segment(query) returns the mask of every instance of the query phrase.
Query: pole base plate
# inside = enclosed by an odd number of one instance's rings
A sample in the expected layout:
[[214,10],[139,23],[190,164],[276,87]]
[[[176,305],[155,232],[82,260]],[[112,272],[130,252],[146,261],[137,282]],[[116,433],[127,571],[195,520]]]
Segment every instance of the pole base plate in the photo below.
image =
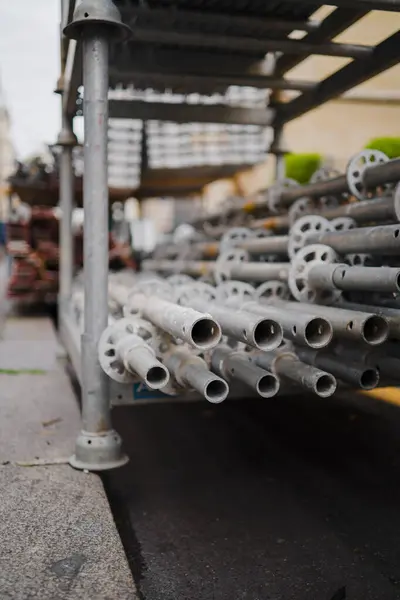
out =
[[81,431],[76,441],[75,454],[70,457],[69,463],[74,469],[93,471],[103,471],[118,468],[126,464],[130,459],[122,452],[122,442],[121,438],[117,432],[112,429],[101,434],[95,434],[84,431]]

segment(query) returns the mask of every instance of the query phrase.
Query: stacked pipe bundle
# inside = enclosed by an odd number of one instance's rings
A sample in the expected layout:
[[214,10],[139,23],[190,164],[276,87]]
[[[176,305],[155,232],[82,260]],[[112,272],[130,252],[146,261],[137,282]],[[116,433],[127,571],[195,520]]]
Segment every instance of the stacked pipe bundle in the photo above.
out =
[[56,212],[52,209],[41,207],[30,208],[22,204],[11,216],[6,228],[6,252],[12,258],[10,278],[8,284],[8,297],[29,303],[34,303],[44,301],[54,302],[56,300],[58,285],[58,262],[59,258],[58,221]]
[[[57,298],[59,279],[59,213],[57,209],[37,206],[31,208],[26,205],[22,204],[12,214],[6,228],[6,251],[12,260],[7,294],[9,298],[28,304],[43,303],[54,303]],[[116,261],[133,267],[130,249],[127,245],[121,244],[110,235],[109,245],[110,251],[110,264]],[[78,227],[74,233],[74,262],[75,270],[83,266],[83,229]]]
[[[152,325],[152,333],[146,332],[156,360],[168,370],[171,378],[159,388],[169,393],[178,393],[185,388],[195,389],[207,397],[201,385],[188,378],[186,369],[194,363],[227,384],[238,382],[259,396],[270,397],[285,389],[302,389],[326,398],[342,387],[367,390],[380,385],[395,384],[400,378],[400,305],[397,300],[400,286],[400,161],[390,161],[381,152],[368,150],[353,157],[344,176],[323,168],[315,174],[310,183],[303,186],[287,180],[273,185],[255,200],[239,202],[215,215],[208,215],[194,221],[191,239],[161,246],[143,264],[144,273],[131,282],[110,280],[110,303],[117,314]],[[126,356],[114,345],[106,367],[112,376],[112,369],[126,373]],[[137,370],[130,365],[130,372],[140,379]],[[141,325],[134,325],[135,336]],[[99,352],[104,361],[104,346]]]

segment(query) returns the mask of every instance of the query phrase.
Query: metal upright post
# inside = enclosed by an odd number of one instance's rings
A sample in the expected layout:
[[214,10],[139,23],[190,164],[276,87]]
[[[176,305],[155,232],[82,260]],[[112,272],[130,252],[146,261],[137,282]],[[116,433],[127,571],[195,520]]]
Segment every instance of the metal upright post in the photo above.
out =
[[108,185],[107,162],[108,94],[108,55],[110,39],[126,31],[127,27],[122,24],[118,10],[110,0],[83,0],[75,10],[73,20],[64,30],[65,34],[82,41],[83,52],[84,117],[84,275],[85,306],[84,311],[84,332],[82,338],[82,411],[83,428],[76,442],[75,454],[70,458],[70,464],[76,468],[100,471],[122,466],[128,460],[122,451],[120,436],[112,429],[109,397],[108,378],[100,366],[97,348],[100,337],[108,322],[107,288],[108,284]]
[[73,132],[71,120],[65,115],[62,116],[62,128],[58,137],[57,144],[62,150],[60,160],[60,184],[59,182],[61,215],[60,226],[60,274],[59,299],[60,315],[61,315],[70,299],[72,290],[73,272],[73,266],[74,262],[73,249],[72,215],[74,199],[74,177],[72,159],[72,154],[73,148],[77,143],[77,139]]
[[60,0],[60,14],[61,18],[60,27],[60,76],[57,81],[56,88],[54,92],[58,94],[62,94],[64,89],[64,70],[66,55],[66,43],[67,41],[63,33],[63,29],[66,21],[67,4],[69,0]]
[[275,182],[282,182],[285,178],[285,160],[284,156],[286,152],[283,147],[283,128],[274,129],[274,139],[270,149],[270,152],[275,155]]
[[[285,177],[285,163],[284,156],[287,151],[284,146],[283,137],[283,124],[273,125],[273,140],[269,152],[275,156],[275,181],[278,182],[283,181]],[[270,108],[276,108],[282,100],[284,92],[280,90],[276,90],[272,92],[270,99]],[[276,54],[275,56],[275,67],[276,65]]]

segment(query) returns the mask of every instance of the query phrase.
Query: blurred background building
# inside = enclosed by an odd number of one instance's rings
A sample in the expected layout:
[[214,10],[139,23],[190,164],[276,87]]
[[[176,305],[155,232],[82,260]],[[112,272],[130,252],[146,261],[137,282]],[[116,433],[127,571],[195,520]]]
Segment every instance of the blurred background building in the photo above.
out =
[[9,113],[6,104],[5,96],[0,80],[0,221],[4,221],[6,215],[8,203],[7,201],[8,195],[8,178],[14,170],[15,164],[15,154],[11,136],[11,125]]

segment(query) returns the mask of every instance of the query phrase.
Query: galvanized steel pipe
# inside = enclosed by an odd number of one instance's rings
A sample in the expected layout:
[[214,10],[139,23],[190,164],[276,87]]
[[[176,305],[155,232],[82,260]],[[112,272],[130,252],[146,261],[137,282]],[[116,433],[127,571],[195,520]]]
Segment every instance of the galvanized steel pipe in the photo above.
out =
[[311,244],[317,243],[329,246],[340,255],[358,253],[363,253],[383,255],[398,255],[400,252],[400,225],[383,225],[379,226],[351,229],[347,231],[330,232],[312,235],[308,238],[308,243]]
[[113,340],[116,344],[116,358],[121,360],[126,370],[131,373],[138,376],[150,389],[159,389],[165,387],[169,380],[169,375],[168,371],[162,363],[156,359],[154,350],[139,336],[132,334],[124,334],[120,331],[118,340]]
[[[342,175],[332,179],[314,182],[303,185],[294,186],[290,186],[283,189],[280,195],[279,202],[279,206],[283,208],[289,207],[297,200],[304,197],[318,198],[328,196],[334,196],[349,193],[349,188],[346,175]],[[373,189],[387,183],[395,183],[400,180],[400,159],[397,159],[366,169],[363,175],[362,180],[363,188],[368,189]],[[191,221],[192,226],[201,226],[205,221],[216,223],[222,218],[228,218],[242,212],[249,203],[244,203],[242,207],[235,207],[227,211],[208,216],[207,218],[198,218]],[[252,210],[268,207],[268,198],[253,204]]]
[[72,466],[79,469],[100,470],[116,468],[126,463],[128,459],[122,452],[121,438],[112,428],[110,410],[109,381],[100,364],[97,349],[100,338],[108,323],[108,267],[109,257],[107,148],[108,144],[108,71],[110,38],[127,29],[121,20],[118,10],[112,2],[83,0],[76,5],[72,21],[64,29],[65,36],[77,39],[82,47],[83,69],[84,160],[83,203],[85,216],[84,229],[84,291],[85,295],[84,318],[84,332],[82,338],[82,429],[76,441],[75,453],[69,461]]
[[[227,276],[232,279],[255,282],[262,282],[270,280],[274,280],[287,281],[290,263],[227,262],[226,267]],[[155,271],[159,271],[166,274],[181,273],[196,277],[200,277],[206,275],[211,275],[215,272],[216,266],[216,261],[178,261],[156,260],[144,260],[142,266],[143,270]]]
[[363,267],[342,265],[320,264],[312,267],[308,274],[308,282],[311,287],[315,289],[337,289],[345,291],[370,291],[375,292],[398,293],[400,290],[400,269],[388,267]]
[[312,366],[319,368],[332,374],[337,378],[351,386],[365,390],[369,390],[375,388],[379,382],[379,372],[377,368],[368,366],[356,360],[345,360],[327,351],[314,351],[304,348],[298,348],[296,353],[303,362]]
[[232,262],[230,263],[226,263],[226,268],[230,278],[247,282],[262,283],[271,280],[282,281],[287,282],[290,263],[263,263],[241,262]]
[[164,331],[177,338],[189,343],[192,347],[207,350],[215,346],[220,341],[221,335],[221,329],[217,322],[212,318],[207,310],[203,313],[154,296],[148,296],[144,294],[133,294],[129,302],[129,309],[132,314],[139,314]]
[[376,315],[384,317],[388,324],[389,328],[389,337],[400,339],[400,309],[357,303],[341,301],[339,307],[353,311],[365,311],[377,314]]
[[[280,200],[280,205],[284,207],[290,206],[294,201],[302,197],[312,197],[316,198],[326,196],[348,193],[349,189],[347,181],[347,177],[345,175],[329,180],[321,181],[296,187],[289,187],[283,190]],[[400,160],[398,159],[366,169],[362,177],[363,187],[366,189],[372,189],[386,183],[394,183],[400,180]]]
[[282,215],[273,216],[262,219],[256,219],[251,221],[247,226],[251,229],[264,229],[268,231],[281,232],[287,231],[290,227],[290,220],[288,214]]
[[142,269],[145,271],[155,271],[167,274],[183,273],[195,277],[200,277],[204,275],[209,275],[213,274],[215,267],[215,261],[179,261],[161,260],[145,259],[142,264]]
[[207,366],[204,360],[198,356],[193,355],[185,349],[181,349],[177,347],[169,352],[164,358],[165,364],[173,375],[180,386],[193,389],[200,393],[206,400],[212,403],[219,403],[226,399],[229,392],[228,384],[221,378],[210,371]]
[[192,299],[189,304],[194,308],[201,311],[207,309],[219,324],[224,334],[253,347],[264,350],[270,350],[278,347],[283,339],[283,333],[281,325],[274,319],[262,317],[241,309],[237,309],[199,299]]
[[222,376],[229,379],[236,379],[244,383],[262,397],[267,398],[275,396],[278,392],[280,388],[280,383],[278,378],[273,374],[259,367],[251,361],[247,355],[241,352],[233,351],[229,347],[219,346],[212,352],[211,363],[212,368]]
[[72,216],[74,201],[74,175],[72,161],[73,146],[63,146],[60,161],[60,205],[62,213],[60,223],[60,269],[59,273],[60,281],[59,287],[61,300],[65,310],[65,303],[71,298],[74,269],[74,254],[72,224]]
[[111,430],[111,422],[109,402],[109,380],[99,365],[96,348],[101,335],[108,323],[108,297],[107,293],[108,263],[108,195],[107,162],[108,92],[108,41],[103,35],[98,33],[98,27],[93,27],[92,32],[88,31],[83,40],[84,116],[85,141],[84,150],[84,158],[85,170],[83,195],[85,216],[84,231],[84,289],[85,295],[84,318],[84,333],[82,339],[82,352],[83,394],[82,411],[83,427],[85,431],[97,433],[106,430]]
[[304,312],[310,315],[318,315],[327,319],[332,326],[334,338],[343,338],[355,342],[361,341],[370,345],[378,345],[383,343],[387,340],[389,333],[389,325],[386,318],[377,314],[367,312],[348,310],[341,308],[302,303],[298,302],[279,302],[279,306],[281,305],[297,312]]
[[335,378],[331,374],[304,363],[292,352],[281,351],[283,352],[266,353],[262,353],[254,355],[254,360],[257,365],[278,375],[278,377],[285,379],[300,385],[305,390],[310,391],[321,397],[329,397],[335,392],[337,384]]
[[289,237],[285,235],[281,236],[276,236],[257,238],[252,238],[238,242],[235,246],[244,250],[255,256],[264,254],[287,255]]
[[341,361],[348,362],[354,360],[354,356],[357,356],[358,361],[360,361],[368,367],[378,370],[380,377],[380,385],[398,385],[400,381],[400,360],[397,358],[385,352],[385,347],[377,349],[371,349],[363,347],[348,347],[338,346],[335,350],[335,352]]
[[386,196],[358,202],[353,202],[336,207],[314,212],[311,214],[317,214],[329,220],[341,217],[351,217],[358,225],[362,225],[374,222],[397,221],[394,205],[394,200],[393,196]]
[[328,345],[332,339],[333,334],[333,330],[332,326],[328,320],[322,317],[313,316],[310,314],[299,314],[297,311],[255,302],[247,302],[242,305],[242,308],[249,311],[269,318],[273,318],[282,326],[285,338],[292,340],[297,344],[308,346],[312,348],[322,348]]

